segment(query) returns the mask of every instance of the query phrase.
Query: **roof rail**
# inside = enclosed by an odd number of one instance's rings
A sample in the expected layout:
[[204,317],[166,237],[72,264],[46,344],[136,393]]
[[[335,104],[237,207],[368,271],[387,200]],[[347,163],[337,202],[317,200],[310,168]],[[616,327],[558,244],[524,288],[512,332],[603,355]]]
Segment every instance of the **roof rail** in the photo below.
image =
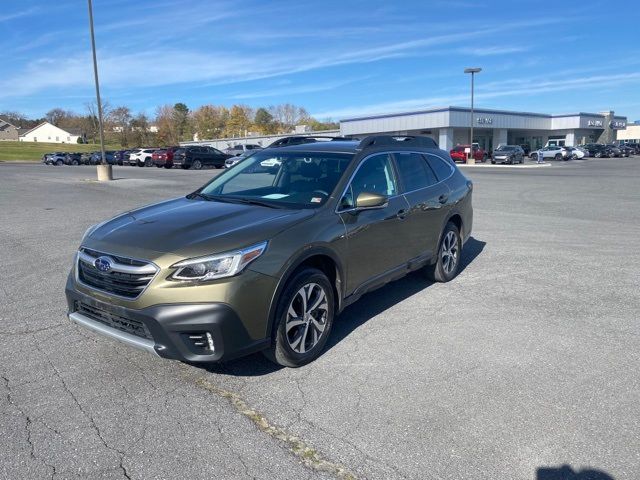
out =
[[292,135],[280,138],[276,140],[269,145],[270,148],[282,146],[286,146],[293,145],[301,143],[310,143],[318,141],[338,141],[351,140],[351,138],[339,136],[306,135]]
[[424,136],[400,135],[372,135],[364,138],[358,146],[358,150],[362,150],[382,146],[409,147],[414,146],[416,147],[429,148],[435,149],[439,148],[435,140],[430,137]]

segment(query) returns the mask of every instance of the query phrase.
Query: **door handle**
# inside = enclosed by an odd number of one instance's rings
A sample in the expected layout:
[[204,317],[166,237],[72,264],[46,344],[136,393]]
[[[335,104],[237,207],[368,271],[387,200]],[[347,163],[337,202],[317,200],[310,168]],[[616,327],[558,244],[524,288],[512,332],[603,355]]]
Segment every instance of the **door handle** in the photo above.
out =
[[444,204],[447,202],[449,195],[447,194],[443,194],[438,197],[438,201],[440,204]]
[[403,209],[402,209],[397,212],[396,217],[401,220],[405,219],[407,215],[407,210]]

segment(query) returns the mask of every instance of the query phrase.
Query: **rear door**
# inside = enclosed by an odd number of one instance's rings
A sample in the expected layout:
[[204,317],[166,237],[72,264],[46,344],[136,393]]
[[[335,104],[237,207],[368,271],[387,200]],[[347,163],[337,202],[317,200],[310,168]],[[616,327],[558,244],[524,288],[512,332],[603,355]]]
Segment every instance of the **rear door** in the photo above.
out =
[[411,259],[430,259],[436,252],[442,227],[449,208],[449,200],[450,190],[446,183],[439,180],[423,154],[411,152],[399,152],[394,154],[397,167],[403,195],[409,205],[402,231]]

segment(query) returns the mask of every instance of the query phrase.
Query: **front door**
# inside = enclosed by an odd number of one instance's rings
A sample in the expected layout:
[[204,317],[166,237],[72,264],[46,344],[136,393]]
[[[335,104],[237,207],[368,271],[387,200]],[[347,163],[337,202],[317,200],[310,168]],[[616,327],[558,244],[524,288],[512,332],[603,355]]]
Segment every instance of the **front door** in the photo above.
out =
[[[407,255],[404,237],[399,232],[408,208],[407,202],[398,192],[397,182],[391,158],[388,154],[378,154],[365,159],[354,176],[341,201],[338,213],[345,223],[348,253],[347,257],[346,294],[350,294],[360,287],[365,287],[404,263]],[[389,199],[385,207],[359,210],[355,203],[358,196],[362,191],[384,195]]]

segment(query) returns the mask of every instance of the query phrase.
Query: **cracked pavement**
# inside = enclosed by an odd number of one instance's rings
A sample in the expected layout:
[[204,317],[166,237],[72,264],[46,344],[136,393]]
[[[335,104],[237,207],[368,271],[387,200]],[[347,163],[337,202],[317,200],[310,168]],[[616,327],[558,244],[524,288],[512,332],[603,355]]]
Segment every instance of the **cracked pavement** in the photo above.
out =
[[73,255],[85,228],[121,211],[192,191],[217,171],[193,171],[115,167],[116,181],[104,186],[94,182],[95,168],[0,164],[0,437],[0,479],[65,478],[117,479],[166,478],[306,479],[348,477],[379,479],[537,479],[539,470],[571,465],[574,470],[599,469],[617,480],[640,478],[640,329],[638,322],[640,307],[640,158],[572,162],[536,170],[467,168],[464,173],[475,181],[473,240],[464,248],[465,269],[453,283],[432,285],[415,274],[389,285],[348,308],[337,321],[326,352],[313,364],[299,369],[278,369],[258,354],[226,364],[199,367],[162,360],[103,338],[68,322],[63,288]]

